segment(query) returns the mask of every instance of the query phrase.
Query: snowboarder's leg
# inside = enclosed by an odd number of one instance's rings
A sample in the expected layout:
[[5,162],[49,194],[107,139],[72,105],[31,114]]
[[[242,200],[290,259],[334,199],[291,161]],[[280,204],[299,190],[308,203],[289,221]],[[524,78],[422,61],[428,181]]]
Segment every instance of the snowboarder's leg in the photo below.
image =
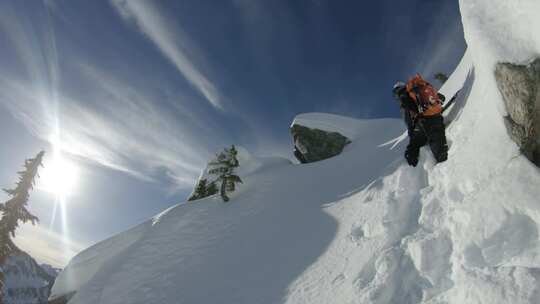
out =
[[445,133],[445,129],[443,117],[441,114],[436,116],[427,118],[424,121],[424,126],[426,134],[427,135],[430,148],[437,162],[443,162],[447,160],[448,156],[448,148]]
[[405,157],[409,165],[414,167],[417,165],[420,148],[426,144],[427,139],[423,131],[421,131],[418,127],[409,132],[410,140],[405,152]]

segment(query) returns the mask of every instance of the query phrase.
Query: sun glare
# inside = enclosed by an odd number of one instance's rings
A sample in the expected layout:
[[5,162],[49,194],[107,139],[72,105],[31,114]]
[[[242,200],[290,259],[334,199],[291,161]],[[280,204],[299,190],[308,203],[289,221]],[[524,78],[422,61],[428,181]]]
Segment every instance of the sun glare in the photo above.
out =
[[65,197],[73,193],[77,183],[78,177],[78,169],[73,163],[61,155],[61,153],[56,153],[48,162],[44,162],[44,168],[40,169],[38,188],[55,195],[58,197]]

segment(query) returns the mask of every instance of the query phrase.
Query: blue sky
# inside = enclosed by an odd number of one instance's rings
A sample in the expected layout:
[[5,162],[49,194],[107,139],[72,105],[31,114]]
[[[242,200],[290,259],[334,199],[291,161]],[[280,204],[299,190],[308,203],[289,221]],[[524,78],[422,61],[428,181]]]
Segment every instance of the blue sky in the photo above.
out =
[[55,205],[56,196],[38,188],[31,196],[31,210],[42,219],[39,227],[24,226],[16,240],[19,245],[42,261],[62,266],[70,256],[89,245],[130,227],[168,207],[185,199],[205,162],[219,149],[234,143],[260,155],[279,155],[292,158],[288,126],[296,114],[304,112],[328,112],[360,118],[399,117],[399,111],[392,99],[390,90],[395,80],[407,78],[419,71],[428,77],[439,71],[451,73],[465,49],[457,1],[413,0],[409,1],[253,0],[157,1],[73,1],[61,0],[31,1],[3,0],[0,5],[0,138],[5,146],[0,151],[0,187],[11,187],[24,160],[44,148],[50,156],[59,151],[78,171],[74,190],[66,198],[64,215]]

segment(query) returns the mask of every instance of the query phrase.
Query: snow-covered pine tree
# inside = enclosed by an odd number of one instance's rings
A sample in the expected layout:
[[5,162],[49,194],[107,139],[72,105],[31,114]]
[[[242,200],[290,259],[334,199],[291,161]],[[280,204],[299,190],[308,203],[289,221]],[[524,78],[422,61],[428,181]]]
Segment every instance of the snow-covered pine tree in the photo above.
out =
[[191,201],[203,198],[208,196],[208,183],[207,179],[201,179],[198,183],[192,195],[188,200],[189,201]]
[[[32,188],[44,155],[44,151],[41,151],[33,158],[25,160],[24,170],[19,172],[19,179],[14,189],[4,189],[10,198],[4,203],[0,203],[0,212],[2,216],[0,219],[0,269],[9,255],[18,250],[16,246],[10,239],[15,236],[15,231],[18,227],[19,221],[23,223],[30,222],[33,224],[38,221],[38,218],[30,213],[26,207],[29,197],[29,193]],[[4,278],[3,280],[3,270],[0,274],[0,301],[3,297],[2,293]]]
[[209,184],[206,191],[206,196],[210,196],[218,193],[219,191],[217,187],[215,180],[214,182],[209,183]]
[[235,174],[234,169],[239,166],[239,162],[237,158],[238,151],[236,149],[234,145],[229,149],[225,148],[224,151],[218,154],[215,160],[209,163],[210,168],[209,173],[217,176],[216,183],[217,181],[221,182],[220,189],[220,194],[224,202],[230,201],[228,195],[227,197],[227,192],[233,192],[236,187],[236,183],[242,183],[241,177]]

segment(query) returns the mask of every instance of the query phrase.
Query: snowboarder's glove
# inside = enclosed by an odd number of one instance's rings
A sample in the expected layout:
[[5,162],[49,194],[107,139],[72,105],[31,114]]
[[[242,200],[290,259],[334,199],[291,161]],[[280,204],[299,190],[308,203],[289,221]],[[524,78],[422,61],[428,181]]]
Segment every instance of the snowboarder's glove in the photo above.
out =
[[410,151],[406,151],[405,154],[405,158],[410,166],[416,167],[418,163],[418,157],[414,155]]

